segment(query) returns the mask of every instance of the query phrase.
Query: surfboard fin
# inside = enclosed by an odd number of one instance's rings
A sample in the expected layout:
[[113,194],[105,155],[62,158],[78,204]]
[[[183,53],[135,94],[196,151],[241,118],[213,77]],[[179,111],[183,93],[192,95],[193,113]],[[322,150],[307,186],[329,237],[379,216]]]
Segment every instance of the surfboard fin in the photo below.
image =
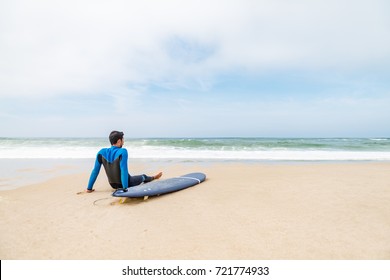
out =
[[144,196],[144,201],[146,201],[149,197],[150,196]]

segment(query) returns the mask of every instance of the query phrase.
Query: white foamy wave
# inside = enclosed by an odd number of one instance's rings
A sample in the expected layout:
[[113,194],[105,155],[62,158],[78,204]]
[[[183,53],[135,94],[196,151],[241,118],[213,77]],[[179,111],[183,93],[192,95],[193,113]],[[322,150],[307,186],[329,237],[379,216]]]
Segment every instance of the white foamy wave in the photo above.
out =
[[386,161],[390,160],[390,152],[366,152],[344,151],[323,151],[319,150],[305,151],[283,151],[279,150],[267,151],[222,151],[200,150],[164,150],[164,151],[156,149],[155,151],[150,150],[144,151],[135,150],[133,151],[129,150],[129,158],[167,159],[198,159],[209,160],[213,159],[222,160],[258,160],[303,161],[316,161],[327,160],[332,161],[343,160],[347,161],[360,160],[381,160]]
[[[136,149],[128,148],[129,158],[138,159],[197,159],[206,160],[210,159],[227,160],[290,160],[305,161],[328,160],[390,160],[390,152],[371,152],[339,151],[286,151],[223,151],[201,150],[186,150],[155,148],[147,148],[143,147]],[[39,148],[20,148],[13,150],[1,151],[0,158],[24,158],[28,159],[39,158],[49,158],[70,159],[95,158],[97,150],[93,148],[47,148],[41,147]]]
[[95,158],[97,152],[96,148],[80,147],[63,147],[65,148],[57,147],[19,147],[15,148],[1,149],[0,152],[0,158],[7,159],[52,159],[56,158],[61,159],[72,159]]
[[[306,149],[291,149],[284,147],[264,149],[245,149],[245,148],[225,150],[222,145],[219,150],[214,147],[185,147],[154,145],[146,145],[136,142],[135,145],[126,146],[130,159],[155,159],[159,160],[172,159],[187,160],[185,159],[214,160],[258,160],[301,161],[336,161],[340,160],[349,161],[390,161],[390,151],[354,150],[342,150]],[[98,143],[86,144],[81,141],[71,145],[68,142],[51,144],[46,143],[30,145],[19,143],[16,145],[6,143],[0,146],[0,158],[5,159],[88,159],[94,159],[101,146],[99,141]]]

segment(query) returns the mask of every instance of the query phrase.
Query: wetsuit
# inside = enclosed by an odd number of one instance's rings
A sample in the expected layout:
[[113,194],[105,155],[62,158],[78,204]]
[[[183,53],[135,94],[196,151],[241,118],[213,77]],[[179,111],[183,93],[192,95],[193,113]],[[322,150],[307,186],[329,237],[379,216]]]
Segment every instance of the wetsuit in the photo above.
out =
[[92,190],[94,184],[100,171],[102,163],[102,158],[111,163],[115,161],[115,160],[119,158],[120,174],[121,180],[121,184],[110,184],[114,188],[121,188],[126,189],[130,187],[138,185],[144,182],[150,182],[155,178],[142,174],[144,175],[131,176],[128,172],[127,162],[128,160],[128,153],[126,149],[113,146],[109,147],[111,148],[104,148],[99,151],[96,157],[95,164],[90,177],[87,189]]

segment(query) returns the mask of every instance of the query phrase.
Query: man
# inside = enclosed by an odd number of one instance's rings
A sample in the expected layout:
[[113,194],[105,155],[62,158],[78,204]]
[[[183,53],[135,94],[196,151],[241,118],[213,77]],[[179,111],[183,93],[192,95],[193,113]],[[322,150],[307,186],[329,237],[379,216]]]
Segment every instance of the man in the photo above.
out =
[[124,132],[112,131],[109,136],[109,139],[112,146],[109,148],[102,148],[97,154],[94,167],[91,174],[86,192],[90,193],[94,191],[93,186],[100,171],[101,165],[103,164],[110,184],[114,189],[121,188],[125,190],[129,187],[136,186],[144,182],[146,183],[160,178],[162,176],[162,172],[160,172],[154,176],[141,175],[131,176],[128,172],[128,168],[127,164],[128,158],[128,153],[126,149],[122,148],[124,143]]

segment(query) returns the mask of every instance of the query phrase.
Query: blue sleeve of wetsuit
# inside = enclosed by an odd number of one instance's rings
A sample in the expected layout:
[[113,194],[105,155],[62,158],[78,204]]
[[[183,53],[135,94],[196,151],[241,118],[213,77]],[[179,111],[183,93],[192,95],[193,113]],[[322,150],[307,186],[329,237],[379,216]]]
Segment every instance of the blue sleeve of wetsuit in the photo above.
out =
[[95,164],[90,176],[90,177],[87,189],[90,190],[92,190],[94,184],[97,178],[101,168],[101,164],[98,159],[99,153],[98,153],[96,157]]
[[128,165],[127,167],[128,159],[128,153],[126,149],[123,149],[122,156],[120,163],[121,175],[121,180],[123,188],[126,189],[128,188],[128,175],[129,177],[128,170]]

